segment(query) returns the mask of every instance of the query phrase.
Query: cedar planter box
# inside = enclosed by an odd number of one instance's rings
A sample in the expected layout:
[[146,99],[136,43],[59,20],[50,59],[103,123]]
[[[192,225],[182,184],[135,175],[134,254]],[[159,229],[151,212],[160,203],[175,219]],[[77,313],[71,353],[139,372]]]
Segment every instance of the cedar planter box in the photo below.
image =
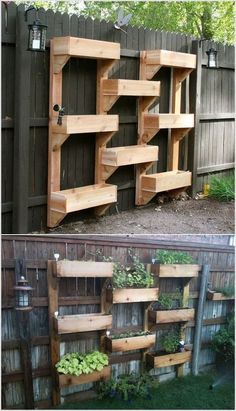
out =
[[208,291],[207,294],[207,299],[210,300],[216,301],[227,300],[234,300],[235,297],[233,296],[226,296],[223,294],[218,292],[212,291]]
[[187,278],[198,277],[198,273],[201,269],[201,266],[196,264],[155,264],[151,266],[152,272],[157,274],[162,278]]
[[158,296],[158,293],[159,289],[157,288],[119,288],[115,289],[107,289],[106,292],[106,296],[107,302],[112,303],[110,304],[123,303],[144,302],[149,301],[153,301],[157,300]]
[[53,261],[53,274],[58,277],[113,277],[113,262],[105,262],[83,261],[78,261],[62,260],[60,261]]
[[155,340],[156,338],[155,334],[150,334],[152,335],[146,335],[130,337],[124,338],[114,339],[107,337],[105,337],[105,343],[106,351],[111,352],[109,353],[122,351],[122,352],[139,349],[148,348],[155,344]]
[[69,315],[59,316],[56,318],[54,318],[54,322],[56,330],[59,334],[71,333],[91,331],[108,329],[112,327],[112,315],[108,315],[99,313],[98,314],[94,313],[95,314],[89,314]]
[[191,308],[180,308],[182,309],[168,310],[158,310],[160,311],[153,310],[149,310],[149,320],[157,324],[162,323],[184,322],[186,322],[190,321],[194,319],[195,310]]
[[185,351],[183,352],[179,352],[177,353],[157,355],[149,353],[146,354],[146,360],[149,366],[153,368],[157,368],[164,367],[181,364],[190,361],[191,357],[191,351]]
[[98,372],[98,370],[88,374],[81,374],[80,376],[70,375],[59,374],[59,384],[60,388],[68,386],[83,384],[85,384],[102,380],[110,378],[111,372],[111,366],[105,366],[102,371]]

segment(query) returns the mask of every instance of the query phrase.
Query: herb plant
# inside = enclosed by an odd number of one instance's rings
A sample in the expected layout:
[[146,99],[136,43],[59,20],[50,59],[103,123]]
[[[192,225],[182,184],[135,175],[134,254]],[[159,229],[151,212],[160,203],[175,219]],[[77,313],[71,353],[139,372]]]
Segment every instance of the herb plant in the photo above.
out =
[[213,290],[216,292],[222,293],[223,295],[227,297],[231,297],[234,296],[235,291],[234,286],[226,286],[224,287],[217,287]]
[[167,353],[174,353],[178,350],[179,346],[179,335],[177,332],[173,331],[162,336],[161,341],[163,348]]
[[153,390],[157,387],[157,382],[155,377],[151,376],[147,373],[139,375],[133,373],[126,375],[121,375],[116,379],[113,378],[107,381],[100,383],[98,387],[98,398],[101,399],[105,397],[121,399],[125,401],[129,401],[135,397],[144,398],[151,398],[151,394]]
[[84,374],[88,374],[95,371],[101,371],[104,367],[104,366],[108,365],[108,357],[106,354],[96,351],[86,354],[75,353],[67,354],[55,365],[59,373],[80,376],[78,375]]
[[165,250],[160,250],[156,252],[156,258],[160,264],[193,264],[194,262],[192,256],[184,252],[173,251]]
[[161,293],[158,298],[158,304],[159,308],[165,310],[169,310],[177,308],[182,308],[183,306],[183,297],[181,292],[179,288],[177,288],[174,293]]
[[226,362],[234,363],[235,338],[234,323],[234,316],[232,316],[228,319],[227,323],[227,327],[222,328],[214,334],[211,344],[211,348],[217,353],[217,355],[221,358]]
[[126,338],[140,336],[144,336],[149,335],[152,333],[149,331],[138,331],[136,332],[129,332],[117,334],[111,335],[111,339],[115,340],[116,339]]

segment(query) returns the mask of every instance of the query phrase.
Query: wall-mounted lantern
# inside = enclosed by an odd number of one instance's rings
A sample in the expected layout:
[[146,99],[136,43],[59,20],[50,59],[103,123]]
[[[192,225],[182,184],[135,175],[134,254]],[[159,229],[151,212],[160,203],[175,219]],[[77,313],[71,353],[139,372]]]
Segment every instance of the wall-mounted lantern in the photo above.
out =
[[216,49],[210,48],[206,53],[208,57],[207,66],[207,68],[216,68],[218,67],[217,54],[218,53]]
[[14,288],[15,292],[15,308],[16,310],[20,310],[29,311],[33,309],[32,304],[32,291],[33,289],[28,283],[24,276],[21,276],[19,280],[18,279],[17,284]]
[[[45,51],[46,43],[46,36],[47,28],[48,26],[41,23],[38,17],[38,10],[36,9],[36,19],[33,23],[28,25],[29,32],[28,35],[28,50],[31,51],[36,51],[41,52]],[[25,12],[25,19],[27,22],[27,14],[30,10],[35,9],[32,5]]]

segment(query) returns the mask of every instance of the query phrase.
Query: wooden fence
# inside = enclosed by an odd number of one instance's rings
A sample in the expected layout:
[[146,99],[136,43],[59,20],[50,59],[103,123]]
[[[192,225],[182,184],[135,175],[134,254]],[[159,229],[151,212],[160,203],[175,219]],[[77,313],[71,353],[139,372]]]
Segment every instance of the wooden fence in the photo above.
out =
[[[49,49],[44,53],[34,53],[27,51],[28,28],[24,18],[24,7],[11,3],[6,5],[2,3],[2,177],[2,232],[7,233],[25,233],[46,228],[48,119],[49,57]],[[40,20],[48,25],[47,40],[57,36],[74,36],[121,43],[121,61],[113,74],[114,78],[138,79],[139,57],[139,50],[159,48],[182,52],[192,52],[198,54],[198,68],[192,74],[183,89],[182,102],[182,111],[196,113],[196,127],[181,144],[180,161],[181,168],[193,171],[193,193],[202,189],[202,185],[208,178],[209,172],[228,173],[233,166],[234,122],[234,70],[234,46],[215,45],[219,48],[219,70],[210,70],[206,68],[206,51],[213,43],[203,41],[201,49],[199,43],[189,36],[127,26],[127,34],[114,29],[112,23],[63,14],[40,10],[39,15]],[[92,60],[82,60],[70,59],[63,72],[63,104],[68,114],[95,114],[96,70],[96,62]],[[94,164],[95,136],[86,134],[79,137],[73,134],[62,147],[62,162],[61,185],[62,189],[94,184]],[[110,112],[119,114],[120,122],[119,131],[111,141],[114,146],[137,144],[137,123],[136,108],[137,100],[133,97],[122,97]],[[108,182],[118,185],[118,210],[134,208],[135,176],[134,166],[125,166],[119,168]],[[161,98],[155,110],[164,113],[169,113],[171,69],[163,67],[155,78],[161,81]],[[160,146],[159,159],[156,171],[165,171],[167,167],[168,130],[161,130],[151,143]],[[31,10],[28,14],[28,23],[32,22],[36,13]],[[69,216],[65,221],[78,218],[78,213]],[[90,212],[80,212],[79,219]],[[114,213],[114,206],[109,211]]]
[[[48,320],[48,296],[46,270],[47,260],[54,259],[54,253],[58,252],[61,259],[66,259],[96,260],[96,250],[101,250],[105,256],[112,256],[114,260],[127,264],[132,263],[127,250],[131,247],[144,263],[150,263],[155,254],[155,250],[164,249],[184,250],[190,253],[199,264],[210,264],[210,276],[209,281],[213,287],[234,284],[234,248],[226,244],[211,244],[196,242],[196,236],[192,241],[186,236],[187,241],[152,238],[136,236],[129,238],[121,236],[11,236],[4,235],[2,239],[2,396],[2,408],[26,408],[29,402],[40,408],[49,408],[51,404],[51,380]],[[33,394],[30,399],[30,390],[27,384],[30,374],[27,356],[21,343],[14,307],[14,292],[16,263],[19,259],[23,260],[25,268],[25,275],[34,289],[33,296],[33,310],[30,314],[30,325],[31,339],[27,344],[32,346],[29,354],[32,364],[33,386]],[[61,279],[59,301],[61,314],[66,314],[95,312],[99,311],[100,293],[100,282],[91,278],[85,279]],[[200,369],[214,364],[214,355],[209,348],[209,343],[213,334],[225,323],[227,313],[232,309],[232,301],[207,301],[205,307],[200,356]],[[131,304],[118,304],[112,309],[113,319],[113,328],[121,330],[142,328],[143,314],[143,303],[133,303]],[[83,352],[97,348],[99,344],[98,331],[90,333],[63,335],[61,339],[61,356],[65,353],[79,350]],[[130,353],[114,354],[110,357],[113,375],[135,371],[139,371],[141,355],[139,351]],[[85,389],[92,388],[88,385],[66,389],[62,393],[69,401],[86,398]],[[190,307],[197,308],[200,278],[191,280],[190,297]],[[154,370],[161,380],[174,377],[175,373],[173,367]],[[179,283],[175,280],[163,280],[161,284],[161,292],[173,291]],[[187,343],[193,343],[194,333],[194,321],[189,326],[186,338]],[[185,373],[190,372],[189,365],[185,365]],[[157,341],[161,332],[157,333]]]

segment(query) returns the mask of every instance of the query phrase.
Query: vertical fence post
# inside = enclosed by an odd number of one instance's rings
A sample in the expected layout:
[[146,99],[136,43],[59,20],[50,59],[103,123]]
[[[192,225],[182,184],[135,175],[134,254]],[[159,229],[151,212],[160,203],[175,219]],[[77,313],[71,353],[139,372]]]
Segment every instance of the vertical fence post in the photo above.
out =
[[16,26],[16,37],[15,84],[15,110],[14,133],[14,151],[13,194],[13,233],[27,233],[28,229],[28,202],[29,158],[30,117],[30,78],[31,56],[30,52],[27,49],[28,29],[24,17],[24,5],[18,7],[17,11]]
[[201,339],[202,331],[203,319],[204,309],[206,297],[206,293],[210,266],[208,265],[203,265],[199,294],[198,305],[196,319],[195,331],[194,340],[193,359],[192,364],[192,374],[196,376],[197,374],[198,376],[199,366],[199,357],[201,346]]
[[188,168],[192,173],[192,185],[189,189],[193,198],[197,192],[197,175],[198,153],[198,141],[200,137],[199,134],[199,119],[201,99],[201,88],[202,66],[202,50],[201,43],[197,40],[192,41],[192,48],[191,53],[196,54],[197,60],[196,70],[193,71],[190,76],[190,103],[189,101],[190,109],[190,113],[194,113],[195,117],[195,127],[190,131],[188,139]]
[[[16,315],[20,345],[21,365],[24,378],[24,384],[25,406],[26,409],[34,409],[34,403],[33,380],[32,372],[31,351],[31,343],[30,320],[30,311],[16,311]],[[23,275],[25,270],[24,261],[22,260],[16,260],[15,267],[15,276],[18,280],[22,274]]]

